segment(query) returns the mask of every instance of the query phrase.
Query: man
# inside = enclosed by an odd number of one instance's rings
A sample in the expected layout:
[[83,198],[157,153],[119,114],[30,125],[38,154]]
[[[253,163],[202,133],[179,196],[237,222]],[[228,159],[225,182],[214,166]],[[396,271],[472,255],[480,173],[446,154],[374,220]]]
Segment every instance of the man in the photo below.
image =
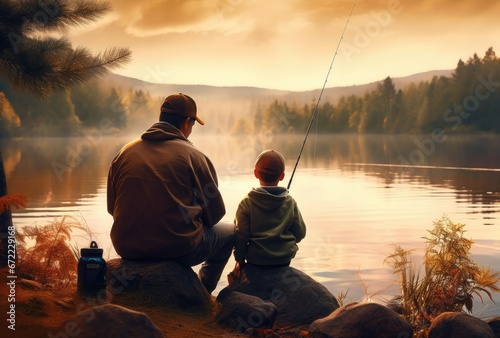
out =
[[216,172],[212,162],[188,140],[195,122],[204,125],[203,121],[197,116],[197,109],[195,101],[187,95],[181,93],[168,96],[161,106],[159,121],[151,126],[141,137],[125,145],[112,161],[108,176],[107,195],[108,212],[112,215],[114,220],[111,232],[111,239],[116,251],[122,258],[134,260],[147,259],[174,259],[186,265],[193,266],[203,263],[199,272],[200,280],[210,294],[214,289],[231,254],[235,239],[234,224],[219,222],[225,213],[225,206],[219,190]]

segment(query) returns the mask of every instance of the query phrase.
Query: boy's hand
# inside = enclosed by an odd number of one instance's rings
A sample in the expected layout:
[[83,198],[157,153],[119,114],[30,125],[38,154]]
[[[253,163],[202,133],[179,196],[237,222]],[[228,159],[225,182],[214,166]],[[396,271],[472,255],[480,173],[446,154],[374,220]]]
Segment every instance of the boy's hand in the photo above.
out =
[[230,285],[236,281],[239,281],[241,276],[241,270],[245,263],[245,261],[237,261],[234,268],[227,276],[229,285]]

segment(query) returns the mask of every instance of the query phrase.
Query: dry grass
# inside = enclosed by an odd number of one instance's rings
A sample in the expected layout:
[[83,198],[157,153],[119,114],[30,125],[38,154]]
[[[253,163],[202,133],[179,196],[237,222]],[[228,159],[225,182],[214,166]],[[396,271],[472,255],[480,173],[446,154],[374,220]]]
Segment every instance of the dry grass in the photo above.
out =
[[[10,304],[14,304],[16,315],[15,319],[16,337],[36,338],[37,337],[47,337],[48,332],[54,332],[68,315],[67,310],[64,305],[70,298],[66,291],[59,291],[55,294],[53,291],[45,290],[35,283],[31,284],[25,284],[21,279],[17,279],[16,284],[15,302],[7,304],[7,295],[8,289],[4,287],[0,288],[0,308],[7,309]],[[7,280],[8,272],[7,267],[0,269],[0,275],[3,281]],[[1,328],[7,328],[5,324]],[[11,334],[14,332],[9,330]],[[34,287],[30,286],[37,285]]]
[[394,273],[400,275],[400,281],[401,293],[398,299],[403,310],[403,314],[413,327],[415,338],[426,337],[428,327],[435,317],[444,312],[472,311],[473,299],[476,294],[482,302],[481,292],[485,294],[492,300],[491,292],[499,292],[500,288],[496,285],[500,278],[497,273],[492,273],[490,269],[479,266],[468,257],[473,241],[463,237],[465,224],[451,222],[446,216],[433,223],[434,227],[425,238],[427,244],[423,264],[423,270],[414,267],[411,257],[412,251],[396,246],[394,253],[386,257],[386,262],[394,269]]
[[0,199],[0,214],[1,214],[9,210],[13,207],[17,208],[17,209],[25,207],[27,202],[27,197],[23,195],[19,194],[15,194],[13,195],[1,196]]
[[[78,250],[71,243],[71,233],[76,230],[85,232],[90,236],[89,230],[77,220],[68,216],[63,216],[62,218],[54,220],[43,226],[36,225],[23,227],[22,231],[19,231],[17,250],[18,258],[17,269],[20,276],[54,288],[66,288],[76,284],[77,278]],[[34,245],[28,247],[25,243],[27,239],[34,240]]]

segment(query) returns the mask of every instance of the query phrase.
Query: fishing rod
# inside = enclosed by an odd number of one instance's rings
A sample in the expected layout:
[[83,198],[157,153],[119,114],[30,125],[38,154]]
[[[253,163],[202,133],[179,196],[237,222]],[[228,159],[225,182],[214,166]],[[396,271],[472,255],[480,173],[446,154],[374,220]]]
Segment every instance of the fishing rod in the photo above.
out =
[[339,48],[344,36],[346,29],[348,25],[357,1],[355,0],[351,9],[339,40],[334,54],[332,59],[322,88],[318,99],[314,109],[306,131],[305,137],[303,141],[295,164],[286,190],[289,190],[297,167],[299,162],[308,136],[313,122],[316,114],[326,85],[335,60],[338,53]]

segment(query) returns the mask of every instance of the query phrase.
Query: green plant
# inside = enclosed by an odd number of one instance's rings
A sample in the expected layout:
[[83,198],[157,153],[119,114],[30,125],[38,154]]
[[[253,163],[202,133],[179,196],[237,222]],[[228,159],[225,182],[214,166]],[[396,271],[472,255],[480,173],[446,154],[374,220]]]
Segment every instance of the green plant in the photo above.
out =
[[500,288],[496,285],[500,278],[488,268],[481,267],[471,260],[469,256],[473,241],[463,237],[465,224],[454,223],[444,216],[434,223],[434,228],[428,232],[428,237],[424,237],[427,245],[423,260],[424,273],[414,267],[411,257],[413,250],[406,250],[397,245],[392,254],[387,257],[385,261],[394,269],[394,273],[400,275],[401,294],[397,297],[404,315],[414,328],[415,337],[425,337],[429,325],[435,317],[444,312],[472,311],[474,294],[478,296],[483,303],[481,293],[485,293],[492,301],[491,291],[498,292]]

